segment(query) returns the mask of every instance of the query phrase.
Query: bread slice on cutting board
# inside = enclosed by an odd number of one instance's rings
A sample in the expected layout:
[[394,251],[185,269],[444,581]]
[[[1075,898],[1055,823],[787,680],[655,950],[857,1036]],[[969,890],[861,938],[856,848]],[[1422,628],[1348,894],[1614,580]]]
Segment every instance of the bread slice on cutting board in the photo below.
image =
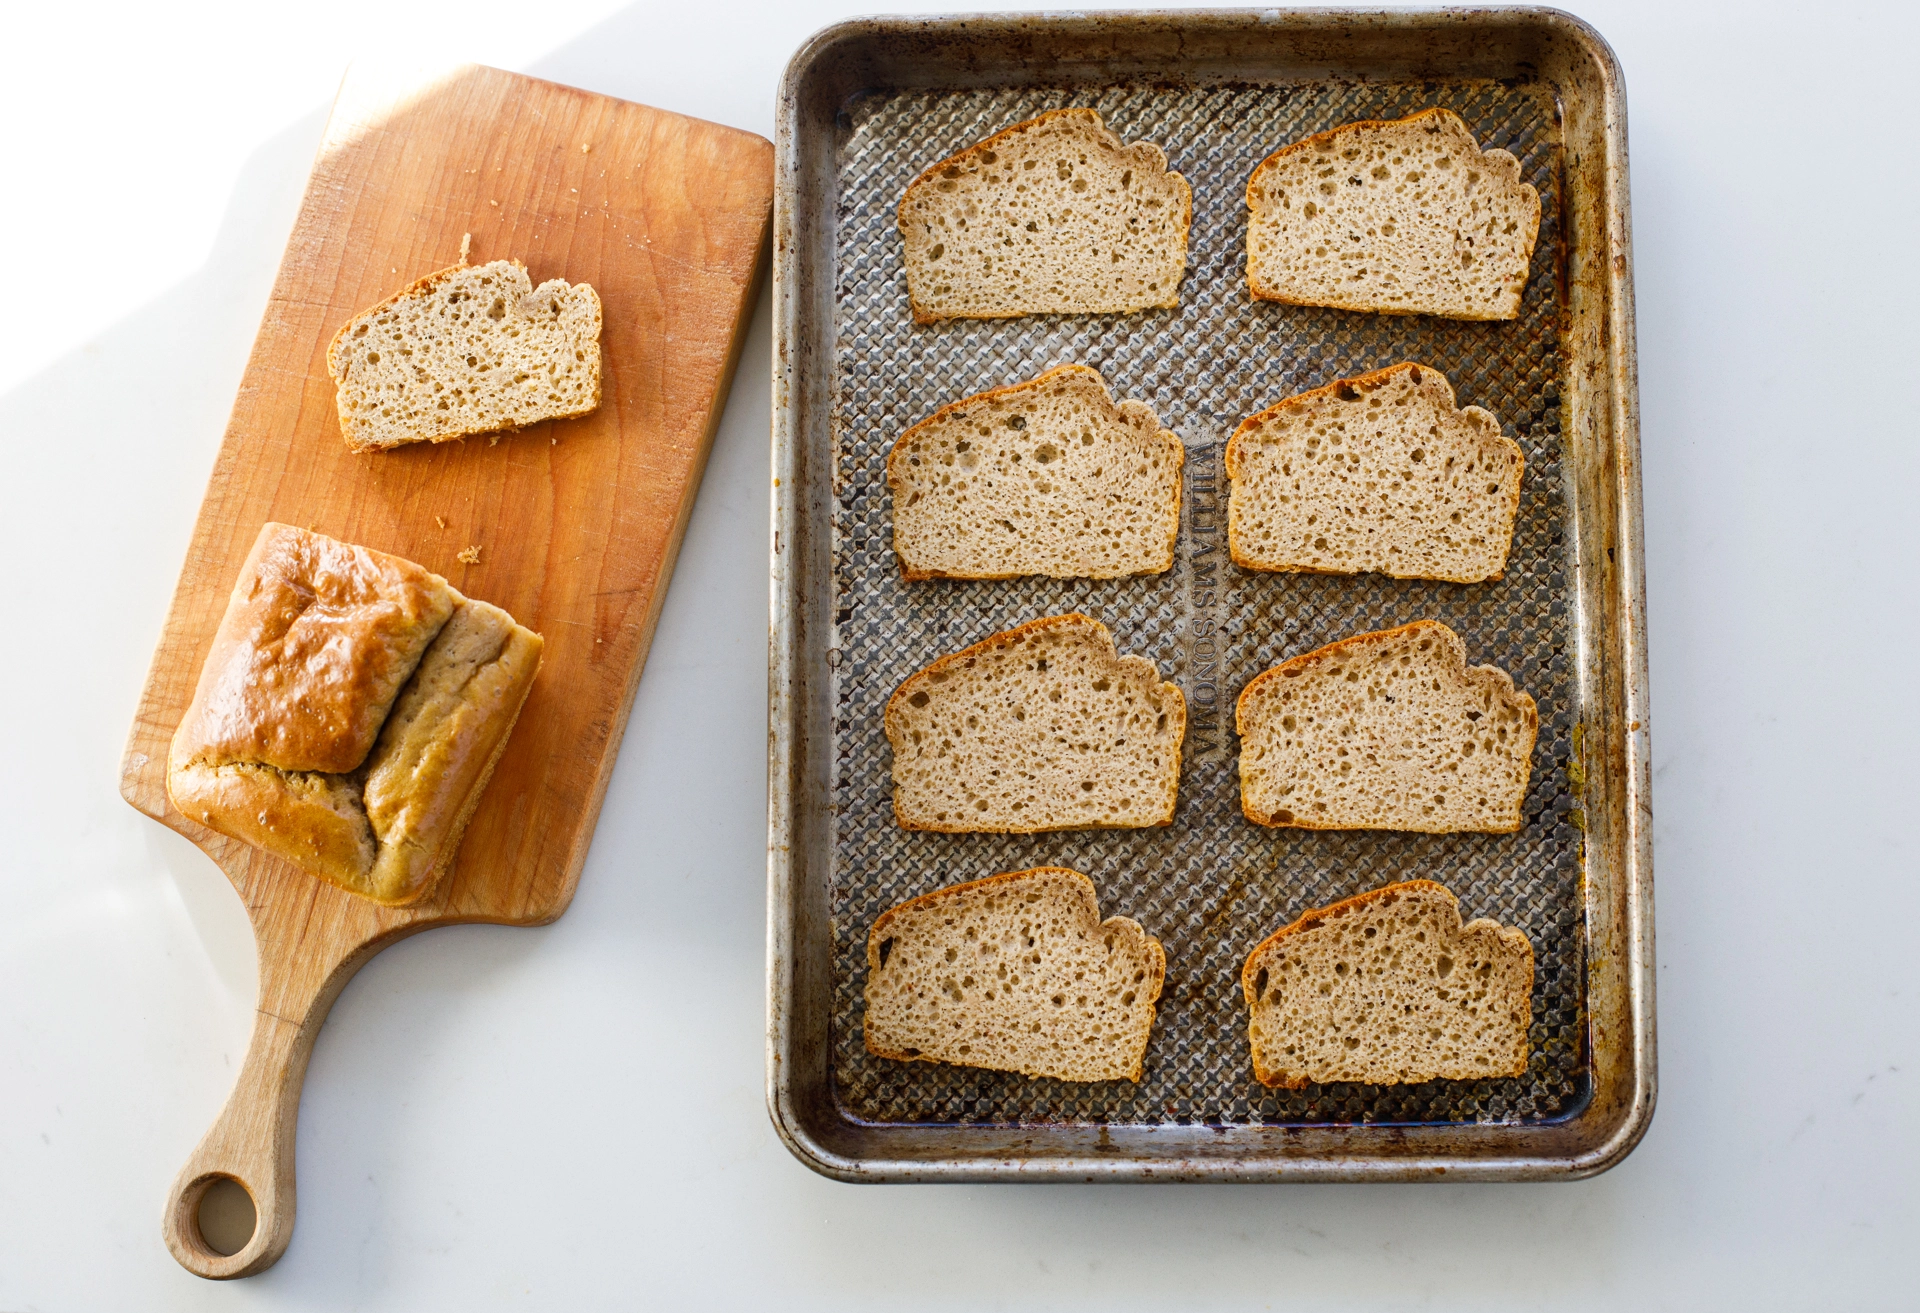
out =
[[1250,1012],[1249,1035],[1256,1078],[1266,1085],[1291,1088],[1342,1081],[1389,1085],[1440,1079],[1472,1080],[1523,1075],[1527,1068],[1534,968],[1532,948],[1524,933],[1481,918],[1463,926],[1456,898],[1438,882],[1415,880],[1386,886],[1308,913],[1259,944],[1247,958],[1240,980]]
[[1444,624],[1426,619],[1385,631],[1360,634],[1284,662],[1251,680],[1237,700],[1242,806],[1248,818],[1263,825],[1315,829],[1382,829],[1438,833],[1471,831],[1507,833],[1519,830],[1539,718],[1532,698],[1514,689],[1510,676],[1491,666],[1468,667],[1461,639]]
[[1518,160],[1504,149],[1481,150],[1464,122],[1450,110],[1434,108],[1398,120],[1353,122],[1288,145],[1262,161],[1248,180],[1248,272],[1253,298],[1378,313],[1421,313],[1460,319],[1497,320],[1517,317],[1540,224],[1539,192],[1521,180]]
[[1171,568],[1179,524],[1183,446],[1142,401],[1114,402],[1100,373],[1085,366],[1064,364],[1025,382],[991,390],[944,407],[900,436],[888,458],[887,473],[894,513],[894,545],[906,579],[952,578],[1000,579],[1031,575],[1101,578],[1161,572]]
[[498,260],[480,266],[456,265],[433,274],[344,324],[328,349],[328,369],[336,384],[336,405],[343,436],[354,451],[373,451],[419,441],[438,442],[590,413],[600,404],[602,306],[593,287],[552,279],[536,288],[518,260]]
[[895,820],[905,829],[953,832],[1023,833],[1072,829],[1153,827],[1171,823],[1177,797],[1186,712],[1180,689],[1161,680],[1152,660],[1118,654],[1108,628],[1085,615],[1070,614],[1033,620],[936,661],[901,684],[884,709],[884,726],[893,754]]
[[1062,868],[1041,868],[1003,874],[934,891],[893,908],[877,919],[868,935],[864,1035],[867,1051],[889,1059],[944,1062],[1074,1081],[1139,1080],[1165,973],[1163,946],[1132,919],[1117,916],[1101,921],[1095,886],[1085,874]]
[[1457,408],[1449,380],[1429,366],[1403,363],[1303,393],[1243,420],[1227,444],[1225,463],[1230,482],[1229,541],[1233,562],[1251,570],[1381,574],[1469,583],[1499,577],[1510,550],[1525,460],[1519,446],[1501,433],[1499,421],[1482,407]]
[[996,318],[1041,313],[1117,313],[1177,305],[1186,262],[1192,190],[1180,173],[1168,171],[1165,152],[1152,142],[1123,143],[1091,108],[1053,110],[1007,129],[929,168],[909,185],[898,209],[911,307],[917,324],[956,318]]

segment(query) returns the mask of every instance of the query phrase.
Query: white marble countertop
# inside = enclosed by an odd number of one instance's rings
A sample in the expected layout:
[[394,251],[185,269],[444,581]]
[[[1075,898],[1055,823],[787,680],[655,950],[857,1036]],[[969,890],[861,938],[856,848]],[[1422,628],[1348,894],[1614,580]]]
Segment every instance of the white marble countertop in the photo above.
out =
[[12,14],[0,95],[0,232],[16,288],[0,329],[0,556],[11,568],[0,679],[0,1310],[672,1308],[1912,1308],[1920,1297],[1914,926],[1920,919],[1920,862],[1908,820],[1920,806],[1916,373],[1920,186],[1907,103],[1920,16],[1911,6],[1593,1],[1578,8],[1616,47],[1629,83],[1654,715],[1661,1102],[1649,1135],[1623,1165],[1587,1183],[1480,1187],[850,1187],[811,1175],[775,1139],[762,1097],[768,312],[758,310],[575,904],[549,929],[443,928],[383,952],[346,989],[316,1045],[298,1128],[299,1223],[286,1257],[262,1277],[216,1286],[183,1273],[160,1243],[160,1205],[175,1171],[223,1102],[247,1039],[256,971],[244,913],[213,863],[118,799],[116,763],[203,487],[338,76],[357,54],[434,48],[770,134],[776,78],[802,38],[845,13],[825,0],[748,4],[343,0],[320,12],[199,0],[160,6],[92,2]]

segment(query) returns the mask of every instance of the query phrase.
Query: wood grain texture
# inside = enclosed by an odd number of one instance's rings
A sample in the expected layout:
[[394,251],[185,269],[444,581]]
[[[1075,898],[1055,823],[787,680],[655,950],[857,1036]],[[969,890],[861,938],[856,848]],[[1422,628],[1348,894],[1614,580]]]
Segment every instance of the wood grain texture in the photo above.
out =
[[[283,1253],[294,1223],[293,1133],[307,1056],[331,1002],[362,963],[387,944],[433,925],[466,922],[542,925],[568,906],[581,868],[764,265],[772,194],[772,146],[754,135],[488,68],[466,67],[421,87],[350,73],[335,107],[221,447],[126,750],[121,790],[136,807],[189,837],[225,870],[246,904],[258,940],[260,997],[253,1042],[229,1104],[175,1181],[163,1231],[177,1260],[203,1277],[235,1277],[263,1270]],[[233,582],[261,523],[272,518],[417,561],[545,635],[545,663],[448,876],[419,904],[384,909],[193,823],[168,806],[164,777],[168,743],[186,708]],[[466,232],[474,264],[512,255],[542,279],[592,283],[605,303],[603,404],[595,414],[500,436],[355,456],[340,436],[324,354],[339,325],[420,276],[456,262]],[[195,1210],[208,1182],[231,1175],[253,1194],[260,1221],[247,1247],[218,1256],[200,1239]],[[457,559],[469,545],[482,549],[477,565]]]

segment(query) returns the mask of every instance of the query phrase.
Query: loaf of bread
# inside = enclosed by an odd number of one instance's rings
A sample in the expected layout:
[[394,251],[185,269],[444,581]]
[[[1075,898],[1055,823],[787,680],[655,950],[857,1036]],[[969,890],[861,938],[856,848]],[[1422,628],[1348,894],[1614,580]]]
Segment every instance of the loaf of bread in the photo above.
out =
[[864,1035],[867,1051],[883,1058],[943,1062],[1073,1081],[1139,1080],[1165,971],[1163,947],[1133,920],[1117,916],[1101,921],[1094,883],[1079,871],[1040,867],[944,888],[901,904],[877,918],[868,937]]
[[329,347],[327,363],[335,383],[338,418],[349,448],[368,452],[419,441],[438,442],[586,414],[600,405],[602,304],[592,286],[552,279],[535,288],[525,267],[516,260],[500,260],[479,266],[457,265],[430,275],[343,325]]
[[463,596],[440,577],[411,562],[282,524],[264,525],[242,570],[203,668],[193,700],[171,743],[167,787],[175,808],[191,819],[285,859],[312,874],[382,904],[405,904],[425,896],[448,866],[523,705],[540,662],[542,639],[498,608]]
[[1291,1088],[1335,1082],[1393,1084],[1442,1079],[1474,1080],[1524,1075],[1528,1061],[1534,955],[1525,934],[1483,918],[1463,926],[1454,895],[1435,881],[1416,880],[1393,884],[1308,913],[1256,946],[1243,967],[1241,982],[1250,1013],[1249,1035],[1256,1078],[1266,1085]]
[[1498,419],[1481,407],[1456,408],[1450,382],[1432,367],[1406,363],[1334,383],[1282,402],[1243,421],[1227,444],[1225,463],[1230,482],[1229,541],[1233,562],[1247,569],[1328,573],[1378,572],[1392,576],[1470,583],[1500,576],[1510,549],[1525,459],[1518,445],[1502,435]]
[[1460,319],[1492,320],[1517,318],[1540,222],[1540,195],[1521,179],[1518,160],[1503,149],[1480,150],[1465,122],[1448,109],[1428,109],[1399,120],[1353,122],[1282,148],[1258,165],[1248,182],[1248,273],[1253,297],[1289,303],[1383,313],[1421,313]]
[[1003,387],[948,405],[904,432],[890,453],[887,469],[894,510],[894,544],[905,578],[1010,578],[1026,575],[1103,578],[1169,570],[1179,526],[1183,446],[1176,436],[1160,426],[1151,408],[1135,400],[1115,405],[1100,374],[1086,366],[1066,364],[1023,383]]
[[1242,807],[1248,818],[1263,825],[1315,829],[1381,829],[1427,832],[1513,832],[1520,828],[1538,722],[1535,703],[1495,667],[1466,665],[1464,644],[1445,624],[1424,620],[1391,630],[1361,634],[1286,661],[1251,680],[1237,701]]
[[1107,627],[1082,614],[1036,619],[936,661],[903,683],[884,708],[884,727],[893,752],[894,810],[898,825],[914,831],[1021,833],[1069,829],[1153,827],[1171,823],[1177,797],[1186,714],[1183,695],[1175,685],[1161,682],[1154,663],[1142,657],[1120,657]]
[[955,318],[998,318],[1040,313],[1114,313],[1177,305],[1186,261],[1192,190],[1180,174],[1168,171],[1165,152],[1153,143],[1123,144],[1092,109],[1053,110],[1005,130],[929,168],[909,185],[898,210],[911,307],[917,324]]

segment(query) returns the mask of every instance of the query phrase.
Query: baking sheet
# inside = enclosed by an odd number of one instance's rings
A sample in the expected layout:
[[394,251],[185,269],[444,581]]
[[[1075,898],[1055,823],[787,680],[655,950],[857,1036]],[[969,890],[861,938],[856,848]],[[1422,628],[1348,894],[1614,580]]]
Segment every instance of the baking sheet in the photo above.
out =
[[[1049,79],[1030,62],[1003,70],[982,59],[966,75],[983,85],[863,87],[842,99],[817,157],[832,167],[831,268],[810,268],[805,304],[823,347],[819,391],[800,409],[825,418],[830,475],[809,512],[824,549],[790,585],[825,593],[824,664],[808,681],[828,738],[811,760],[822,808],[811,870],[826,885],[814,931],[787,944],[825,960],[804,1019],[777,1015],[798,1002],[791,971],[772,999],[778,1021],[803,1021],[825,1067],[808,1114],[879,1132],[928,1131],[910,1157],[972,1129],[1012,1136],[1008,1167],[1021,1172],[1123,1131],[1164,1146],[1195,1127],[1215,1134],[1321,1127],[1350,1156],[1369,1127],[1474,1127],[1512,1132],[1577,1122],[1592,1103],[1588,870],[1585,731],[1616,719],[1605,679],[1578,677],[1602,652],[1582,636],[1577,512],[1590,479],[1569,459],[1567,382],[1588,340],[1569,331],[1580,289],[1570,283],[1562,87],[1538,77],[1356,75]],[[1108,624],[1122,652],[1149,656],[1187,695],[1189,720],[1179,811],[1167,829],[1014,836],[919,834],[895,826],[881,708],[900,681],[935,657],[1026,620],[1078,609]],[[1440,369],[1462,403],[1487,407],[1527,459],[1513,552],[1502,580],[1476,585],[1240,571],[1226,559],[1223,445],[1241,418],[1298,391],[1407,359]],[[1248,679],[1281,660],[1340,638],[1421,618],[1441,619],[1463,636],[1470,662],[1497,664],[1538,701],[1542,718],[1522,830],[1513,836],[1264,830],[1240,815],[1232,702]],[[897,434],[944,403],[1072,361],[1100,369],[1117,396],[1146,400],[1187,445],[1183,524],[1174,571],[1141,579],[903,583],[893,552],[884,460]],[[898,1063],[866,1055],[860,1033],[867,927],[890,905],[959,880],[1052,863],[1091,875],[1105,914],[1131,915],[1165,944],[1169,972],[1141,1083],[1076,1084],[927,1063]],[[1353,119],[1397,117],[1431,105],[1458,111],[1483,146],[1511,150],[1543,198],[1541,231],[1519,319],[1498,324],[1380,316],[1252,302],[1246,291],[1244,185],[1255,164],[1280,145]],[[1195,189],[1188,272],[1176,310],[912,325],[893,212],[908,181],[928,165],[1008,125],[1067,104],[1094,107],[1123,139],[1157,141]],[[1255,943],[1307,910],[1400,878],[1438,878],[1459,896],[1464,917],[1489,916],[1525,930],[1537,955],[1529,1068],[1522,1078],[1388,1087],[1340,1084],[1271,1091],[1253,1080],[1238,969]],[[797,919],[776,888],[776,942]],[[805,697],[779,706],[775,715],[799,722]],[[1456,1141],[1485,1155],[1486,1135]]]

